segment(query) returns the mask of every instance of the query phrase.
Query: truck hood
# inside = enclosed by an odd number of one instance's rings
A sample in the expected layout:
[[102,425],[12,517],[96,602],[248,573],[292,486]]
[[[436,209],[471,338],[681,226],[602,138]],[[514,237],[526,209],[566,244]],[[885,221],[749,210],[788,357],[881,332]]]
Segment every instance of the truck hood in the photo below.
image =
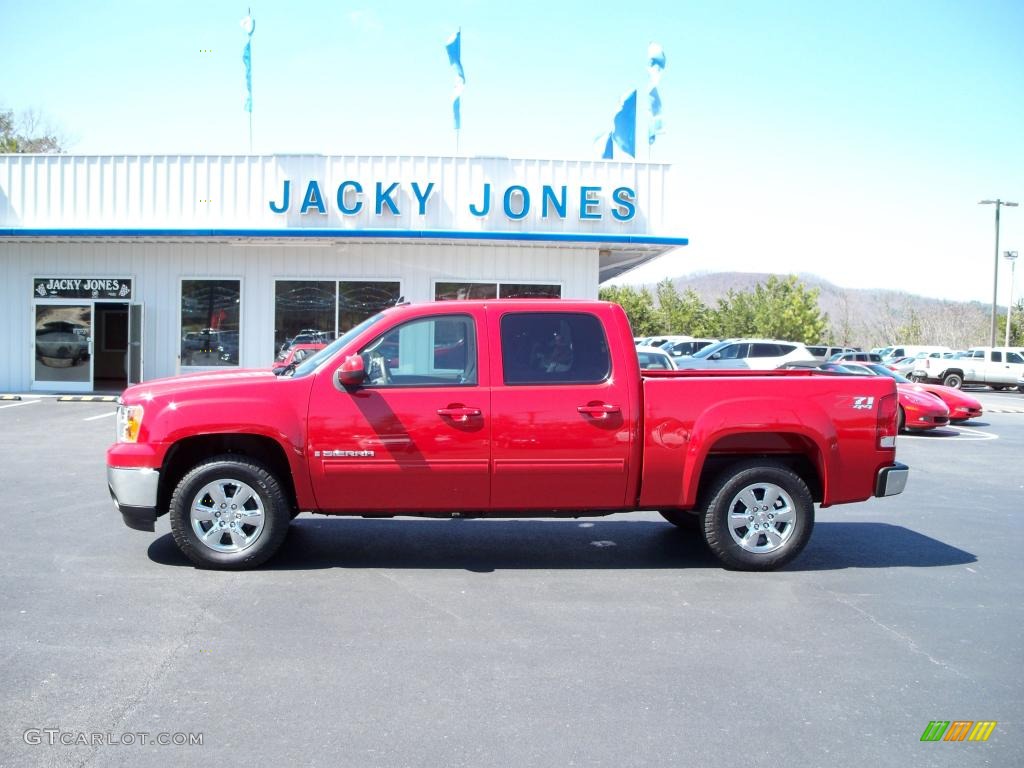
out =
[[206,390],[238,390],[236,388],[268,383],[278,380],[271,369],[236,369],[224,372],[217,371],[193,373],[148,381],[130,387],[124,391],[122,398],[127,403],[144,402],[158,398],[173,397],[188,393],[196,393]]

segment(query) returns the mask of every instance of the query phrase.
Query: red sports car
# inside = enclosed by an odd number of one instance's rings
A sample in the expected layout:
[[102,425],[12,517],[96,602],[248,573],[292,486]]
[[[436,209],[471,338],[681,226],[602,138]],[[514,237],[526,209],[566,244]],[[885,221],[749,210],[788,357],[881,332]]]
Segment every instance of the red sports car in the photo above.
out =
[[[840,364],[826,364],[820,367],[826,370],[867,375],[884,375],[894,379],[897,383],[897,391],[899,403],[898,424],[899,431],[932,429],[949,423],[951,410],[941,398],[929,392],[926,387],[915,384],[904,377],[879,364],[871,364],[847,362]],[[960,416],[961,421],[971,416]]]
[[937,384],[921,383],[915,383],[898,374],[893,376],[891,371],[884,366],[870,364],[865,366],[878,374],[891,375],[901,386],[910,385],[915,391],[924,392],[936,396],[945,403],[949,410],[949,418],[951,423],[959,424],[973,418],[980,417],[983,413],[982,404],[975,398],[959,390]]

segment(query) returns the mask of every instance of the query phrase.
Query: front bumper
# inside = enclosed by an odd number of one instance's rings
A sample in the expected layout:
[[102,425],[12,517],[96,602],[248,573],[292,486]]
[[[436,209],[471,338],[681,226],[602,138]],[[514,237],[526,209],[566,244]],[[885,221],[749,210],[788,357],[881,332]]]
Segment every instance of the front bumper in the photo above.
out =
[[121,513],[125,524],[132,529],[153,532],[155,528],[155,521],[157,517],[157,496],[159,484],[159,471],[151,468],[116,468],[107,466],[108,487],[116,509]]
[[896,495],[902,493],[906,485],[909,473],[909,466],[896,461],[892,466],[884,467],[879,471],[876,481],[875,496],[882,497]]

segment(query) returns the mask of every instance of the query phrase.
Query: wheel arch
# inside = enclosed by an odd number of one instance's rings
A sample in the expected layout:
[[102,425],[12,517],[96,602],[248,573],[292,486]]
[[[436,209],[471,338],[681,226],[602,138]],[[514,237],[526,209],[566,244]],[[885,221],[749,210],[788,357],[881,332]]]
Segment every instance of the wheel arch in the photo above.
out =
[[826,488],[824,456],[822,450],[810,436],[796,432],[773,432],[769,433],[752,433],[722,437],[713,444],[705,456],[698,474],[691,478],[690,486],[687,490],[686,499],[689,505],[696,503],[699,489],[709,487],[721,474],[737,464],[763,459],[768,464],[779,464],[789,468],[802,479],[810,491],[814,502],[820,503],[824,500]]
[[284,449],[275,439],[264,435],[230,433],[216,433],[189,437],[178,441],[168,450],[161,468],[157,502],[158,515],[165,514],[168,510],[172,494],[180,481],[190,470],[207,459],[228,454],[254,460],[262,464],[275,475],[285,492],[293,512],[299,509],[292,469]]

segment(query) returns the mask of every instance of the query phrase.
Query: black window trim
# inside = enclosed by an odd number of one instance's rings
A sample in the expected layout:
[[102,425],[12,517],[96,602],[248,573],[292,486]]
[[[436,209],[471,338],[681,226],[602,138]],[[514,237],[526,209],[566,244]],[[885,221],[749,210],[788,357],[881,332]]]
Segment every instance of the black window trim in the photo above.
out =
[[[502,374],[501,385],[508,387],[540,386],[547,387],[554,387],[577,386],[581,385],[594,386],[609,382],[612,378],[615,368],[615,363],[611,347],[609,343],[603,319],[596,313],[572,309],[566,310],[546,309],[542,311],[533,310],[523,311],[510,310],[502,313],[499,318],[498,348],[497,353],[500,357]],[[597,322],[608,353],[608,370],[604,377],[600,379],[579,381],[533,381],[507,382],[504,355],[504,348],[503,325],[507,317],[525,315],[568,315],[583,316],[592,318]]]
[[398,323],[383,331],[362,346],[356,354],[362,355],[364,350],[386,335],[406,325],[418,322],[433,321],[441,319],[463,318],[468,319],[473,336],[473,342],[477,359],[477,377],[475,382],[440,382],[436,383],[380,384],[362,383],[360,389],[403,390],[417,388],[421,389],[434,388],[470,388],[479,387],[480,369],[480,346],[478,342],[479,337],[476,320],[473,314],[463,312],[435,314],[419,316]]

